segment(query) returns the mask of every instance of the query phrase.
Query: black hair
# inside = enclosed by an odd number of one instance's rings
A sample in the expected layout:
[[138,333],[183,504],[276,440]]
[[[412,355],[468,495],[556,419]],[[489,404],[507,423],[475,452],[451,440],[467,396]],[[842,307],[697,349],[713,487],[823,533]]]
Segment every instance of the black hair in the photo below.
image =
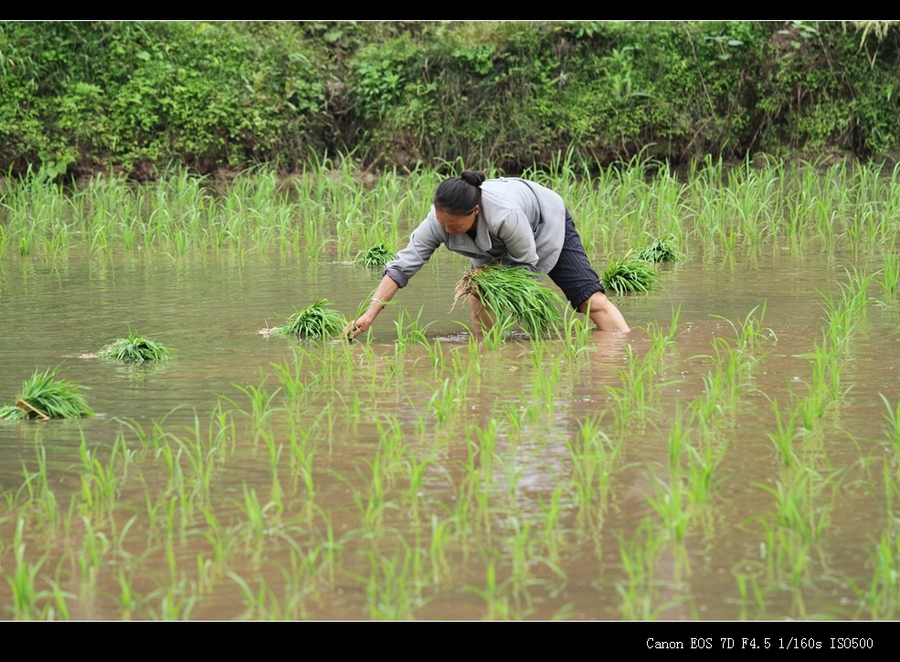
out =
[[467,171],[462,172],[461,177],[454,177],[443,181],[438,187],[434,195],[433,202],[436,209],[451,215],[469,215],[481,201],[481,193],[480,186],[486,179],[486,175],[480,171]]

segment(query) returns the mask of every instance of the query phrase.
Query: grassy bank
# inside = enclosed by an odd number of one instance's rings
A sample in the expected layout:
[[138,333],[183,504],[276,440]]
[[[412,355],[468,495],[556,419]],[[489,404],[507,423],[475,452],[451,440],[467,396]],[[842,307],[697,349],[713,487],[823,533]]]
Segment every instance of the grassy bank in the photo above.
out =
[[491,162],[511,171],[548,164],[560,150],[572,149],[575,162],[593,167],[642,154],[675,163],[708,155],[735,160],[762,152],[780,157],[790,153],[851,153],[864,158],[900,152],[898,110],[900,31],[890,22],[879,22],[874,29],[841,22],[709,22],[332,22],[157,22],[7,22],[0,26],[0,170],[24,174],[29,168],[49,179],[115,172],[141,180],[158,177],[170,163],[184,164],[200,174],[241,169],[263,162],[284,170],[299,171],[321,154],[351,154],[367,168],[378,170],[442,164],[448,161]]

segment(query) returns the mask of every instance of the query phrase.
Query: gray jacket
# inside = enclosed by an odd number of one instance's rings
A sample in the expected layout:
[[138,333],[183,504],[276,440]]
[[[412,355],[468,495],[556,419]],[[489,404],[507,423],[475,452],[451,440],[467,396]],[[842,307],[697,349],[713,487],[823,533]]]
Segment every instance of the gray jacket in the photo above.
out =
[[481,186],[482,197],[474,242],[468,234],[450,235],[436,219],[434,205],[427,216],[411,235],[408,245],[398,253],[397,259],[387,264],[383,274],[391,277],[402,289],[428,260],[433,252],[442,244],[452,251],[472,258],[473,266],[498,261],[511,266],[519,266],[546,275],[556,264],[564,242],[566,209],[561,197],[551,190],[532,182],[516,178],[487,179]]

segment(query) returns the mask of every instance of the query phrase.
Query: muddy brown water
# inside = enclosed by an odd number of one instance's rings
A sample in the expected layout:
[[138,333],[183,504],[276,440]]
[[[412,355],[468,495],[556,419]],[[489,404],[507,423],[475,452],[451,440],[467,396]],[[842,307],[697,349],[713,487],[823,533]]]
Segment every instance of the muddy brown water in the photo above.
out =
[[[403,603],[400,616],[443,619],[495,617],[614,619],[629,616],[622,594],[638,583],[652,617],[676,619],[868,617],[850,583],[868,588],[873,572],[869,551],[890,519],[882,476],[884,460],[896,476],[896,459],[886,437],[884,395],[893,406],[900,397],[900,305],[873,283],[840,376],[847,396],[828,409],[811,448],[819,472],[833,477],[815,503],[828,520],[820,540],[809,549],[807,570],[794,586],[771,566],[764,532],[776,499],[765,489],[787,479],[769,436],[776,429],[770,399],[785,403],[811,376],[807,354],[825,326],[820,291],[835,291],[852,266],[872,274],[875,262],[848,255],[770,250],[754,255],[703,255],[699,248],[687,262],[664,267],[661,287],[651,294],[614,299],[634,330],[620,339],[599,333],[541,397],[534,386],[564,354],[563,342],[548,340],[545,361],[535,369],[531,344],[520,337],[480,354],[480,374],[470,374],[465,400],[440,424],[428,406],[433,392],[446,378],[455,379],[449,356],[469,367],[465,307],[450,312],[454,284],[467,262],[440,252],[379,317],[368,340],[371,353],[358,346],[358,379],[347,377],[305,399],[294,415],[299,427],[314,431],[316,504],[328,517],[341,548],[339,562],[306,585],[293,616],[326,619],[370,618],[374,607]],[[79,421],[0,423],[0,487],[18,499],[12,509],[0,502],[0,562],[7,577],[15,571],[13,540],[17,515],[27,514],[26,556],[33,563],[48,554],[35,585],[42,591],[55,575],[67,592],[70,618],[121,618],[119,570],[129,576],[140,599],[131,617],[159,617],[167,591],[192,607],[190,618],[230,618],[265,615],[248,607],[233,572],[257,594],[261,579],[284,608],[291,545],[270,531],[257,543],[240,539],[210,588],[199,580],[198,562],[212,555],[204,516],[193,510],[172,545],[177,567],[173,575],[167,563],[164,525],[150,529],[145,500],[171,503],[163,460],[128,437],[133,456],[127,476],[122,476],[112,517],[118,529],[138,515],[120,551],[111,543],[91,580],[74,560],[84,547],[79,501],[82,436],[100,458],[112,445],[126,418],[147,426],[166,416],[164,428],[182,435],[197,414],[204,429],[222,395],[249,412],[249,399],[234,385],[279,387],[271,364],[293,361],[297,349],[325,357],[327,349],[257,333],[297,308],[324,297],[349,317],[377,284],[378,274],[338,262],[309,263],[292,257],[209,255],[202,258],[118,257],[102,260],[71,258],[55,264],[33,258],[7,258],[0,266],[0,397],[5,405],[36,368],[58,367],[59,376],[83,385],[96,417]],[[733,327],[765,303],[764,326],[775,334],[721,436],[727,443],[709,503],[692,511],[683,545],[671,540],[650,503],[656,477],[668,477],[666,440],[675,414],[703,392],[702,376],[711,368],[712,338],[734,338]],[[237,415],[236,434],[215,457],[209,506],[241,538],[245,486],[267,502],[272,482],[267,448]],[[630,345],[637,360],[649,350],[648,324],[666,325],[679,307],[681,331],[667,352],[663,385],[645,421],[619,433],[612,424],[609,387],[618,387]],[[601,415],[600,428],[621,445],[602,522],[589,529],[577,518],[569,482],[574,467],[565,440],[575,438],[580,422]],[[478,523],[451,535],[437,581],[429,548],[434,524],[449,520],[466,473],[468,443],[495,421],[498,426],[488,532]],[[393,415],[402,427],[405,458],[431,458],[420,493],[418,524],[401,494],[409,481],[400,473],[386,493],[390,504],[373,530],[364,527],[357,498],[366,495],[385,419]],[[157,366],[128,367],[78,357],[126,334],[129,328],[174,348],[173,359]],[[64,513],[75,498],[73,524],[51,530],[24,504],[23,463],[33,472],[38,445],[46,449],[50,487]],[[284,458],[280,464],[285,510],[267,525],[293,537],[306,552],[323,536],[323,520],[313,525]],[[653,578],[644,584],[625,573],[619,548],[634,541],[647,517],[660,541]],[[395,352],[395,322],[403,311],[418,315],[431,339],[440,341],[448,362],[436,371],[422,345]],[[564,485],[556,557],[545,547],[542,513],[558,485]],[[406,598],[383,564],[402,566],[404,543],[412,549]],[[524,407],[535,402],[535,418],[514,431],[503,412]],[[742,573],[757,583],[763,602],[740,596],[738,577]],[[288,428],[276,413],[271,430],[287,457]],[[516,533],[527,523],[525,563],[516,565]],[[13,597],[8,582],[0,582],[0,603],[11,618]],[[316,421],[329,402],[333,416],[329,434]],[[489,600],[487,573],[493,564],[497,587]],[[112,540],[109,516],[93,521]],[[527,575],[517,585],[516,568]],[[354,416],[353,396],[362,400]]]

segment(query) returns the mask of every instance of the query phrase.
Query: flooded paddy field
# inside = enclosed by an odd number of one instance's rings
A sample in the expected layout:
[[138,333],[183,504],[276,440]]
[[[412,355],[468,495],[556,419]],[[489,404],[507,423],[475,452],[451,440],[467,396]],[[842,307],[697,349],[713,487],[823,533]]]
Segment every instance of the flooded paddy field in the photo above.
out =
[[[93,249],[83,233],[55,255],[48,245],[25,252],[7,217],[7,253],[0,257],[0,403],[7,404],[34,370],[58,367],[58,375],[82,386],[96,416],[79,420],[0,422],[0,587],[3,618],[138,619],[312,618],[317,619],[672,619],[893,618],[900,608],[898,521],[900,494],[900,304],[897,300],[896,220],[890,196],[827,202],[831,236],[814,209],[828,191],[805,197],[772,190],[763,205],[732,182],[698,205],[704,183],[672,181],[652,190],[643,208],[640,186],[599,196],[610,207],[599,213],[571,191],[576,219],[585,218],[585,242],[596,265],[653,235],[674,234],[687,259],[660,268],[661,285],[649,294],[614,298],[633,330],[621,335],[598,333],[572,318],[563,338],[532,340],[519,333],[478,342],[468,336],[466,307],[450,311],[454,286],[468,261],[442,250],[393,301],[363,341],[314,343],[258,335],[297,308],[323,297],[350,318],[371,293],[381,274],[348,263],[364,231],[308,251],[306,235],[258,248],[249,229],[242,246],[189,246],[182,256],[168,244]],[[174,348],[169,362],[128,367],[82,356],[127,333],[130,327]],[[427,197],[382,228],[382,237],[401,236],[427,208]]]

